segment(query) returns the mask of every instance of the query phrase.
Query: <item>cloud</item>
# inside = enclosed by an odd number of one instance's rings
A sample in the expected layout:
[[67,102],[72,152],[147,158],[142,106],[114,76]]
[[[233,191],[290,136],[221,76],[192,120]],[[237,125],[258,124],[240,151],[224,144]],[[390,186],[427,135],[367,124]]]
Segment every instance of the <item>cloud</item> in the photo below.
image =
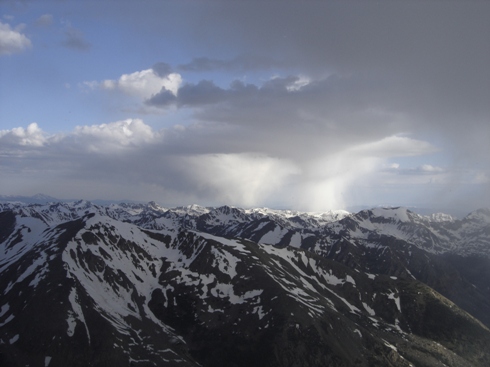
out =
[[83,83],[87,86],[93,89],[99,87],[106,90],[115,90],[120,91],[126,94],[144,100],[150,98],[159,93],[164,94],[167,92],[174,96],[176,95],[182,82],[181,74],[173,73],[162,75],[158,74],[166,67],[161,64],[155,68],[160,71],[156,72],[154,68],[140,71],[137,71],[130,74],[124,74],[116,80],[107,79],[101,82],[93,81]]
[[389,164],[383,164],[382,169],[388,171],[395,171],[399,169],[400,168],[400,164],[398,163],[391,163]]
[[[306,156],[319,152],[339,150],[393,136],[408,136],[421,141],[436,141],[438,149],[445,152],[454,165],[469,165],[476,161],[485,166],[490,149],[485,142],[489,138],[487,125],[490,114],[490,76],[488,69],[490,54],[486,41],[490,32],[489,25],[490,5],[486,2],[457,3],[423,2],[412,3],[364,2],[353,7],[350,2],[286,2],[280,6],[274,1],[254,4],[220,1],[218,13],[215,6],[202,5],[178,9],[162,21],[162,12],[152,12],[155,16],[148,16],[148,11],[127,5],[116,16],[134,16],[141,21],[127,24],[142,36],[174,29],[182,47],[193,58],[172,67],[165,63],[160,77],[173,70],[183,74],[179,95],[163,90],[147,98],[147,105],[165,110],[169,106],[185,109],[194,123],[238,127],[246,142],[233,140],[241,148],[273,150],[277,156],[289,158],[295,154]],[[238,71],[246,76],[248,71],[260,71],[262,83],[252,79],[228,80],[230,74]],[[186,73],[205,73],[198,81],[186,78]],[[179,23],[179,10],[186,13],[186,23]],[[301,80],[309,81],[295,91]],[[226,77],[215,73],[227,71]]]
[[[190,200],[209,205],[228,204],[243,206],[284,206],[306,210],[321,210],[345,207],[349,193],[359,179],[375,171],[384,158],[394,155],[412,154],[416,151],[423,155],[419,142],[413,139],[394,137],[381,140],[372,144],[344,148],[333,153],[326,149],[320,154],[304,159],[299,156],[285,157],[272,141],[269,147],[254,147],[245,140],[245,146],[234,143],[244,139],[241,129],[195,125],[155,130],[140,119],[127,119],[105,124],[78,126],[70,133],[47,135],[35,124],[0,132],[0,145],[7,150],[0,152],[3,158],[0,168],[5,174],[0,182],[10,183],[5,187],[11,186],[21,178],[29,177],[39,183],[50,178],[52,186],[46,186],[47,193],[55,194],[52,190],[59,185],[69,197],[83,195],[87,197],[124,198],[130,191],[133,198],[151,201],[150,193],[166,203],[181,204]],[[395,148],[385,142],[393,140],[402,142],[403,149]],[[133,192],[138,188],[144,188],[148,191]]]
[[416,168],[416,171],[423,173],[436,174],[444,172],[444,169],[440,167],[434,166],[429,164],[425,164]]
[[302,88],[308,85],[311,81],[311,80],[309,77],[300,75],[297,78],[293,83],[285,87],[290,92],[298,91]]
[[[150,145],[162,137],[163,132],[158,132],[154,131],[140,119],[127,119],[106,124],[94,125],[76,126],[72,132],[67,134],[62,133],[50,135],[45,132],[35,123],[29,124],[27,128],[19,127],[8,130],[0,130],[0,143],[4,146],[10,148],[14,147],[28,151],[32,148],[61,149],[66,149],[71,152],[106,154],[116,154],[126,149],[132,149]],[[9,152],[7,148],[3,153]]]
[[159,62],[155,64],[154,64],[152,68],[155,74],[161,77],[165,77],[170,74],[172,73],[172,67],[171,65],[164,62]]
[[[486,101],[490,100],[490,75],[486,65],[490,64],[490,51],[488,47],[490,4],[486,2],[457,3],[423,2],[363,2],[354,6],[349,2],[312,2],[302,3],[288,2],[279,6],[275,1],[251,5],[221,2],[219,15],[212,6],[200,8],[201,16],[194,26],[204,28],[196,34],[196,43],[212,39],[213,43],[209,45],[209,54],[225,50],[242,54],[252,53],[267,57],[279,56],[290,69],[298,69],[306,75],[316,78],[333,73],[344,79],[349,77],[353,83],[363,83],[367,86],[359,91],[338,89],[333,91],[343,103],[350,97],[352,102],[357,98],[376,99],[378,107],[410,117],[410,132],[439,132],[453,149],[464,149],[466,156],[475,156],[475,147],[464,138],[465,131],[482,131],[490,113],[490,106]],[[204,59],[196,64],[216,69],[222,64]]]
[[242,153],[240,154],[210,154],[189,156],[183,159],[184,166],[187,167],[186,173],[191,181],[196,183],[195,191],[204,197],[212,197],[215,202],[232,205],[239,205],[248,207],[255,206],[264,201],[279,201],[283,198],[277,197],[278,191],[282,192],[287,183],[291,178],[299,173],[298,167],[291,162],[259,154],[252,154]]
[[[185,83],[179,88],[177,96],[163,90],[146,101],[147,105],[164,108],[171,106],[190,109],[195,119],[205,124],[213,124],[220,123],[224,126],[234,126],[241,129],[242,139],[235,143],[246,151],[245,143],[257,150],[260,145],[275,155],[298,159],[306,159],[317,152],[323,154],[327,150],[333,152],[366,142],[371,142],[400,133],[409,125],[404,115],[386,108],[382,102],[383,94],[378,92],[379,87],[371,81],[335,75],[317,79],[301,75],[274,76],[258,85],[235,80],[226,88],[219,87],[212,80],[202,80],[196,83]],[[407,139],[400,138],[399,141],[385,141],[394,145],[408,143]],[[294,135],[294,145],[290,142]],[[422,146],[418,149],[428,148]]]
[[435,176],[446,175],[449,180],[449,175],[454,175],[455,171],[451,173],[447,168],[436,166],[429,164],[425,164],[418,166],[414,168],[401,168],[400,164],[396,163],[382,165],[382,171],[385,172],[400,175],[423,176]]
[[157,192],[161,198],[175,203],[176,198],[194,198],[203,202],[215,202],[243,205],[256,205],[283,186],[288,176],[297,172],[295,165],[291,162],[255,153],[223,154],[205,154],[194,152],[189,145],[180,155],[171,147],[185,130],[175,129],[155,131],[141,120],[129,119],[106,124],[79,126],[70,133],[49,135],[42,132],[36,124],[32,124],[26,129],[18,128],[0,132],[0,146],[10,145],[9,154],[1,153],[3,157],[0,167],[6,174],[0,181],[10,182],[6,187],[17,181],[20,175],[26,177],[26,172],[40,184],[50,175],[51,191],[58,180],[66,192],[67,182],[75,191],[85,184],[79,195],[87,194],[113,198],[137,187],[151,188],[151,192]]
[[[24,162],[10,160],[12,169],[40,166],[56,170],[52,162],[61,160],[59,173],[87,184],[85,190],[117,186],[122,197],[141,197],[142,188],[163,199],[209,203],[226,201],[246,205],[276,203],[285,206],[311,208],[338,208],[355,202],[377,204],[418,198],[423,203],[436,198],[448,202],[453,198],[447,192],[463,193],[470,203],[489,203],[490,152],[488,123],[490,114],[490,50],[488,46],[490,6],[489,2],[366,2],[358,3],[330,1],[324,2],[240,2],[219,1],[219,8],[205,3],[191,6],[153,2],[152,9],[131,2],[117,3],[117,11],[107,13],[108,17],[130,29],[134,38],[145,42],[172,32],[172,42],[180,48],[171,65],[164,60],[147,69],[85,83],[90,88],[112,91],[119,100],[124,93],[158,114],[148,117],[152,121],[127,124],[126,120],[80,127],[65,135],[44,136],[42,146],[20,145],[21,138],[9,131],[2,136],[20,152],[37,152]],[[93,2],[83,7],[84,15],[98,14],[109,5]],[[179,127],[156,130],[173,119]],[[99,185],[91,185],[85,177],[94,177]],[[132,196],[122,194],[131,189],[129,182],[133,184]],[[133,108],[134,122],[140,111]]]
[[68,24],[64,32],[64,38],[61,43],[64,47],[72,49],[81,51],[85,51],[89,50],[92,46],[85,38],[83,34],[80,30],[75,28]]
[[52,25],[53,23],[53,16],[50,14],[43,14],[45,15],[41,15],[36,21],[36,25],[42,27],[48,27]]
[[158,138],[160,134],[154,131],[140,119],[126,119],[126,120],[114,122],[106,124],[86,126],[77,126],[71,135],[69,140],[74,140],[85,149],[91,152],[109,153],[130,147],[136,147],[151,143]]
[[[227,91],[217,86],[211,80],[202,80],[196,84],[184,84],[179,90],[179,94],[175,100],[179,106],[195,106],[211,104],[215,104],[224,101],[228,98]],[[152,98],[149,102],[150,106],[155,99]],[[158,95],[153,97],[158,99]]]
[[10,130],[0,130],[0,141],[7,146],[12,146],[16,145],[28,147],[40,147],[44,145],[46,141],[46,134],[38,127],[37,123],[30,123],[27,128],[20,127],[14,128]]
[[[402,136],[389,136],[391,137],[386,137],[378,141],[362,144],[351,149],[358,154],[382,158],[387,158],[405,156],[413,156],[424,155],[436,152],[437,150],[433,145],[428,142],[414,139]],[[418,168],[419,171],[424,172],[433,172],[440,169],[427,164]]]
[[[293,102],[292,108],[299,108],[302,103],[306,102],[306,98],[311,97],[312,91],[328,94],[328,85],[337,82],[330,79],[325,79],[313,81],[306,76],[300,75],[290,75],[285,77],[274,76],[260,85],[250,84],[246,84],[239,80],[235,80],[231,82],[228,88],[223,88],[218,86],[211,80],[204,79],[196,83],[185,83],[178,89],[178,93],[173,93],[176,98],[168,98],[166,89],[156,94],[146,101],[147,104],[157,107],[165,107],[170,104],[174,104],[180,107],[184,107],[206,105],[214,105],[223,103],[227,103],[235,107],[242,105],[249,104],[248,108],[253,103],[258,104],[263,108],[265,104],[262,101],[266,100],[272,103],[273,105],[283,103],[286,98]],[[315,96],[316,99],[329,96]],[[230,117],[229,120],[232,124],[234,119]],[[311,102],[311,104],[316,104],[317,100]],[[311,89],[306,88],[309,85]]]
[[[300,192],[296,194],[297,201],[291,205],[305,209],[318,211],[324,208],[344,208],[355,203],[353,197],[358,188],[368,181],[377,182],[378,186],[386,180],[382,175],[385,165],[387,159],[395,157],[405,157],[417,155],[426,155],[434,152],[434,147],[429,143],[405,137],[395,136],[386,137],[375,141],[345,147],[334,152],[326,150],[323,156],[311,157],[300,163],[302,169],[297,188]],[[380,190],[379,186],[370,194],[372,198],[374,192]],[[397,164],[391,168],[398,168]]]
[[16,29],[12,29],[10,25],[5,23],[0,22],[0,55],[7,55],[21,52],[32,46],[31,41],[25,35],[21,33],[23,27],[19,25]]

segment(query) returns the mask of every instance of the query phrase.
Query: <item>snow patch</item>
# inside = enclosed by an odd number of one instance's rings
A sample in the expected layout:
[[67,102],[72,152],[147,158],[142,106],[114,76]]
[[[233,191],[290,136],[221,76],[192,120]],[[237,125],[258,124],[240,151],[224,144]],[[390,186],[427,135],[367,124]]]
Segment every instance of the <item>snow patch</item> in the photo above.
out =
[[229,246],[234,248],[241,252],[246,254],[250,254],[250,251],[241,243],[235,240],[226,239],[221,237],[215,236],[207,233],[195,231],[189,231],[196,234],[198,235],[198,236],[216,241],[226,246]]
[[395,303],[399,312],[401,312],[400,298],[395,296],[395,294],[396,293],[392,292],[388,294],[387,293],[388,299],[393,299]]
[[229,275],[232,280],[237,274],[236,268],[237,264],[240,260],[227,251],[213,247],[211,250],[212,254],[215,256],[213,262],[213,266],[217,266],[220,271],[225,274]]
[[9,304],[8,303],[4,305],[3,305],[0,310],[0,318],[4,316],[10,308]]
[[291,239],[289,245],[292,247],[300,248],[302,243],[302,238],[301,233],[297,232],[291,237]]
[[72,311],[68,311],[68,316],[67,321],[66,319],[68,325],[67,334],[68,336],[72,337],[74,334],[75,329],[76,325],[76,320],[73,312]]
[[354,285],[355,288],[356,284],[353,278],[349,275],[347,275],[345,281]]
[[275,244],[279,243],[283,235],[283,234],[280,227],[276,225],[273,231],[271,231],[262,236],[262,237],[259,242],[259,243],[270,244]]
[[256,312],[260,320],[262,320],[262,318],[267,314],[263,311],[263,307],[261,305],[259,306],[254,307],[253,311],[254,315]]
[[399,208],[375,208],[371,210],[374,216],[376,217],[380,217],[387,218],[400,221],[403,222],[409,222],[411,221],[408,215],[408,213],[407,209],[402,207],[397,207]]
[[395,351],[398,352],[397,348],[393,345],[386,341],[387,340],[382,339],[385,345]]
[[371,316],[375,316],[375,312],[374,309],[373,309],[368,305],[364,302],[362,302],[362,304],[364,308],[370,315]]
[[89,343],[90,345],[90,335],[89,330],[84,317],[83,311],[80,305],[77,300],[78,297],[75,288],[72,288],[70,292],[69,299],[70,302],[72,307],[73,312],[74,312],[79,320],[84,324],[86,331]]
[[221,298],[227,298],[231,304],[243,304],[246,300],[251,299],[258,296],[262,294],[263,290],[255,290],[249,291],[242,295],[236,295],[232,284],[217,283],[215,288],[211,289],[211,293],[214,297]]
[[14,319],[14,315],[11,314],[4,322],[0,323],[0,327],[4,326],[5,325]]
[[327,283],[328,284],[336,286],[337,285],[341,285],[345,283],[345,280],[339,278],[333,274],[331,268],[329,273],[324,273],[323,276],[325,280]]

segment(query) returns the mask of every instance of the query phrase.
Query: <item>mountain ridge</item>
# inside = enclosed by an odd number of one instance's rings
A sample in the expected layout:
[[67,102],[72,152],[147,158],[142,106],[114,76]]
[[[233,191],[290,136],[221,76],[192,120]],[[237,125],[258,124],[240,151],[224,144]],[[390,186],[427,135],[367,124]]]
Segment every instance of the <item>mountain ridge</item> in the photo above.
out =
[[[208,208],[215,208],[220,206],[201,206],[197,204],[191,204],[183,206],[179,206],[175,207],[162,205],[154,201],[147,202],[121,199],[122,200],[111,200],[97,199],[93,200],[81,199],[61,199],[40,193],[31,196],[15,195],[0,195],[0,203],[37,204],[62,203],[71,203],[79,201],[84,201],[103,206],[108,206],[114,204],[145,204],[149,205],[152,204],[162,208],[171,208],[175,210],[179,208],[186,210],[193,208],[200,210]],[[278,208],[254,207],[243,210],[270,211],[300,213],[323,214],[321,213],[335,212],[356,213],[364,210],[376,208],[387,208],[400,207],[400,205],[363,205],[361,206],[354,206],[343,209],[328,210],[316,212],[296,210],[292,210],[287,208]],[[451,212],[438,209],[433,209],[421,207],[402,206],[417,214],[435,219],[439,216],[446,219],[455,218],[453,214],[445,214]],[[468,213],[463,213],[463,217]],[[228,205],[219,205],[223,207]]]
[[[0,204],[0,291],[3,295],[0,307],[0,361],[3,365],[88,366],[199,366],[229,365],[242,366],[355,366],[484,366],[490,363],[486,347],[490,341],[488,273],[474,274],[468,269],[486,267],[489,262],[488,241],[489,227],[487,210],[477,211],[462,220],[436,221],[400,208],[366,210],[334,220],[291,213],[281,216],[277,212],[245,210],[226,206],[204,210],[197,206],[167,210],[154,203],[100,206],[84,201],[43,205]],[[461,245],[449,246],[445,241],[460,239]]]

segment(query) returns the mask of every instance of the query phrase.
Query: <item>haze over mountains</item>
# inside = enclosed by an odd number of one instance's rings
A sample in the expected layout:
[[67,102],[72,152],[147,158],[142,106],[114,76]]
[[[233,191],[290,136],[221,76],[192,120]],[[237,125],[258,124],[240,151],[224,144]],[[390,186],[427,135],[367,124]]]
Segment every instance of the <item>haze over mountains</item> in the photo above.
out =
[[246,210],[232,207],[204,208],[197,205],[165,209],[155,203],[98,205],[85,201],[67,203],[33,204],[2,202],[0,209],[0,363],[5,366],[316,366],[488,366],[490,362],[490,287],[490,210],[477,210],[459,221],[447,216],[421,216],[403,208],[377,208],[351,214],[344,211],[313,214],[265,209]]

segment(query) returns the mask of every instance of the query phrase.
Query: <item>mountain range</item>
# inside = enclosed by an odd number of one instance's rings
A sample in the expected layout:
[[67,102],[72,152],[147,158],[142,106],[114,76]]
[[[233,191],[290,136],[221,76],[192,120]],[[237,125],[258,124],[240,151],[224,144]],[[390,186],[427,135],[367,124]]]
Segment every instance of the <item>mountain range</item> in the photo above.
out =
[[86,201],[38,203],[2,201],[0,208],[0,366],[197,366],[490,366],[490,209],[480,209],[459,220],[443,214],[423,216],[404,208],[375,208],[354,213],[343,211],[312,213],[266,209],[244,209],[226,206],[210,208],[195,205],[166,209],[153,202],[146,204],[126,203],[99,205]]

